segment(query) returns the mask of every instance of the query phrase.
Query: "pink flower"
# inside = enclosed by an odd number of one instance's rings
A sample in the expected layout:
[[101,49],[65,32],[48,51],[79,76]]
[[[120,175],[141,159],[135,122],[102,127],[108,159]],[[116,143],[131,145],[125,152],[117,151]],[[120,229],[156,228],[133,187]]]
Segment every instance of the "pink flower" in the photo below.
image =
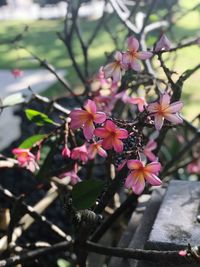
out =
[[134,70],[137,71],[141,71],[141,67],[139,61],[138,63],[138,59],[141,60],[149,59],[153,54],[150,52],[146,52],[148,51],[142,52],[138,51],[139,45],[139,43],[137,39],[132,36],[128,38],[128,50],[123,56],[123,62],[129,66]]
[[71,153],[70,149],[66,146],[68,145],[65,145],[61,153],[64,159],[65,158],[69,158]]
[[95,97],[94,100],[96,104],[100,110],[104,110],[107,113],[111,112],[114,107],[114,105],[116,101],[116,100],[113,95],[106,96],[100,95],[99,95]]
[[145,111],[144,110],[144,107],[147,106],[146,100],[142,97],[131,97],[128,101],[128,103],[135,104],[139,105],[138,106],[138,110],[141,112]]
[[182,123],[182,120],[178,113],[182,108],[183,107],[183,103],[180,101],[175,102],[171,104],[170,103],[170,96],[166,93],[164,93],[160,98],[160,100],[158,104],[157,102],[155,103],[149,104],[147,108],[148,112],[154,116],[154,120],[156,129],[159,130],[162,128],[164,121],[164,119],[176,124]]
[[156,186],[161,185],[161,181],[157,176],[157,175],[161,168],[161,166],[159,162],[153,162],[145,166],[140,160],[129,160],[127,164],[129,169],[131,170],[131,171],[127,178],[126,177],[125,186],[128,188],[132,188],[133,192],[138,195],[142,193],[144,189],[145,185],[145,180],[152,185]]
[[36,164],[36,159],[35,155],[32,154],[29,149],[26,149],[16,148],[12,150],[12,153],[17,157],[18,163],[20,167],[24,167],[31,171],[31,172],[35,172],[36,169],[39,169],[39,167],[37,163]]
[[19,69],[13,69],[11,72],[15,79],[16,78],[21,77],[23,75],[23,71]]
[[79,160],[83,162],[84,163],[86,163],[88,160],[88,153],[86,145],[86,143],[82,144],[84,145],[74,148],[71,152],[71,158],[74,160]]
[[84,110],[79,109],[71,111],[70,116],[71,120],[71,124],[70,124],[72,129],[76,129],[82,127],[83,127],[83,132],[86,139],[90,140],[92,137],[95,129],[94,122],[97,123],[103,123],[106,119],[106,114],[102,112],[97,112],[96,109],[96,105],[94,101],[90,100],[88,100],[86,104],[84,106]]
[[102,147],[102,141],[97,141],[99,142],[95,142],[91,144],[90,145],[88,149],[89,160],[90,159],[94,159],[96,155],[97,154],[98,154],[102,157],[107,157],[107,153]]
[[179,255],[183,257],[187,256],[187,251],[185,250],[180,250],[179,253]]
[[149,140],[149,141],[146,145],[144,149],[144,151],[143,151],[147,158],[151,161],[156,161],[157,159],[157,157],[151,152],[157,148],[157,143],[153,140]]
[[123,58],[121,52],[117,51],[114,56],[115,60],[115,61],[106,65],[103,69],[103,70],[105,74],[105,78],[113,77],[113,83],[116,83],[120,81],[122,77],[123,71],[127,69],[127,65],[122,61]]
[[113,147],[115,151],[118,152],[122,152],[123,150],[123,141],[122,143],[121,139],[126,139],[128,136],[128,131],[124,129],[118,128],[116,126],[112,121],[108,120],[107,120],[104,126],[104,128],[99,128],[95,129],[95,135],[99,137],[103,138],[102,145],[103,148],[107,150],[108,149],[112,149]]
[[198,159],[194,161],[187,165],[187,170],[189,173],[200,174],[200,159]]
[[162,50],[166,50],[168,51],[170,49],[171,45],[171,43],[165,34],[163,34],[157,43],[155,47],[155,51],[158,52]]
[[59,177],[63,179],[68,177],[70,178],[70,182],[73,186],[74,185],[79,182],[81,181],[81,180],[77,174],[78,170],[78,164],[76,164],[74,165],[74,169],[72,169],[72,170],[61,174]]

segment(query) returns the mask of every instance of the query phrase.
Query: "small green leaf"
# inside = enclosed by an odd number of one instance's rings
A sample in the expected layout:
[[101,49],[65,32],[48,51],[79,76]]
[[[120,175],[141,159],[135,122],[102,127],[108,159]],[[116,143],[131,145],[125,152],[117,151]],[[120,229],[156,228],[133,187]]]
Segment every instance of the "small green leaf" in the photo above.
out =
[[39,126],[43,126],[45,124],[57,124],[52,120],[45,114],[35,110],[31,109],[26,109],[25,112],[26,115],[29,120],[34,122]]
[[86,180],[82,182],[78,183],[73,187],[72,194],[72,200],[74,207],[78,209],[78,210],[90,208],[95,202],[97,198],[103,190],[104,185],[103,181],[90,179],[91,180]]
[[23,149],[31,148],[34,144],[41,140],[45,138],[47,136],[44,134],[37,134],[39,135],[35,135],[28,138],[21,143],[19,147]]
[[71,267],[71,266],[70,262],[69,262],[64,259],[61,258],[57,260],[57,266],[60,267]]

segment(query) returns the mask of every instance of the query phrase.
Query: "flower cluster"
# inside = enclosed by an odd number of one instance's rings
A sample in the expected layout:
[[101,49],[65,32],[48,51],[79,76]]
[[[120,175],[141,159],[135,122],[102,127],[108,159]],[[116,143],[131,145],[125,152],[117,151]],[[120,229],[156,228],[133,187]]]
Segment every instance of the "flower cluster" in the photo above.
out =
[[[117,51],[114,56],[114,62],[109,63],[100,69],[95,81],[96,90],[91,91],[90,97],[82,107],[72,110],[69,115],[69,124],[66,130],[64,145],[61,153],[64,160],[71,160],[73,166],[71,170],[61,174],[59,178],[64,178],[69,177],[72,185],[80,181],[78,174],[79,169],[85,165],[89,160],[95,160],[97,155],[103,158],[109,157],[109,161],[115,164],[118,171],[127,166],[129,173],[125,182],[125,186],[132,189],[134,193],[141,194],[145,186],[145,181],[152,185],[160,185],[161,181],[157,175],[162,168],[155,151],[157,147],[156,141],[152,139],[147,139],[143,131],[146,126],[153,128],[155,124],[155,131],[160,131],[163,126],[181,123],[182,121],[179,113],[183,106],[182,101],[171,102],[170,94],[166,91],[160,95],[159,99],[154,102],[149,103],[145,98],[137,95],[133,95],[129,88],[119,88],[122,77],[127,70],[141,71],[140,60],[145,60],[151,58],[154,53],[147,51],[139,51],[139,43],[135,37],[131,36],[127,42],[127,51],[123,52]],[[137,105],[138,112],[134,107],[134,111],[138,116],[138,122],[133,122],[117,119],[112,116],[112,112],[117,105],[118,101],[120,101],[131,106]],[[25,167],[34,172],[38,167],[36,157],[28,150],[16,149],[12,151],[17,157],[20,166]],[[164,34],[156,45],[154,51],[158,52],[164,49],[166,50],[170,49],[170,42]],[[68,137],[70,133],[77,133],[78,141],[68,142]]]

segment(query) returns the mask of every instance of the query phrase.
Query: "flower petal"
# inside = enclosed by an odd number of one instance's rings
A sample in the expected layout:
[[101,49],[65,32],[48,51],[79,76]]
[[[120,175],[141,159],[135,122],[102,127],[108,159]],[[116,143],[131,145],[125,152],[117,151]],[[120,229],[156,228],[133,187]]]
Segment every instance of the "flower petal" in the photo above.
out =
[[144,52],[138,52],[137,54],[137,58],[143,60],[145,60],[151,58],[153,54],[152,53],[147,51],[142,51]]
[[142,176],[141,174],[139,177],[138,175],[136,182],[134,186],[132,186],[132,189],[135,194],[139,195],[143,192],[145,185],[145,181],[143,177]]
[[116,51],[116,52],[114,56],[115,60],[117,61],[121,61],[122,59],[122,53],[120,51]]
[[102,157],[107,157],[107,152],[100,146],[98,146],[97,149],[97,153]]
[[144,172],[147,173],[145,172],[152,173],[156,173],[157,174],[161,169],[161,164],[158,162],[153,162],[149,164],[147,164],[144,168]]
[[166,108],[165,111],[166,112],[173,113],[178,112],[182,109],[183,105],[183,102],[179,101],[178,101],[176,102],[175,102],[169,105],[170,106]]
[[121,139],[125,139],[128,138],[128,134],[129,135],[127,130],[123,129],[116,129],[116,132],[117,138]]
[[104,138],[108,137],[109,133],[108,130],[107,132],[105,128],[96,128],[94,132],[94,133],[97,137]]
[[155,174],[149,173],[146,175],[145,174],[145,179],[148,180],[146,181],[152,185],[157,186],[162,184],[162,182]]
[[111,149],[113,146],[113,141],[112,143],[113,139],[111,138],[105,138],[102,142],[102,147],[105,149]]
[[147,109],[149,113],[156,113],[157,112],[159,108],[159,104],[156,102],[154,103],[152,103],[147,106]]
[[162,128],[164,121],[164,117],[156,114],[155,113],[154,118],[155,127],[158,131],[159,130]]
[[113,140],[113,146],[115,151],[119,153],[123,151],[123,142],[120,140],[116,138]]
[[129,169],[133,170],[137,170],[143,168],[143,165],[141,161],[139,160],[128,160],[127,165]]
[[175,124],[178,124],[183,122],[182,118],[178,115],[178,113],[174,114],[165,114],[165,119]]
[[84,106],[85,110],[89,112],[91,114],[95,114],[96,112],[96,106],[95,102],[89,99],[88,100],[87,102]]
[[90,120],[89,120],[84,124],[83,131],[84,137],[88,140],[92,139],[94,132],[95,127],[94,126],[93,122]]
[[116,66],[112,74],[114,84],[115,83],[116,83],[120,81],[122,77],[121,67],[120,66]]
[[125,181],[125,187],[129,188],[133,188],[131,187],[135,185],[135,181],[133,177],[132,172],[127,176],[127,177]]
[[71,111],[71,112],[69,116],[71,119],[70,125],[72,129],[76,129],[81,127],[86,121],[88,118],[88,112],[83,110],[75,110]]
[[94,122],[97,123],[103,123],[106,119],[106,114],[103,112],[97,112],[94,116]]
[[169,94],[165,92],[165,93],[161,95],[160,100],[160,104],[162,105],[162,109],[164,109],[168,107],[170,103],[170,98]]
[[106,65],[103,69],[105,76],[106,79],[112,77],[113,72],[115,68],[116,64],[115,62],[111,63],[110,63]]
[[129,63],[131,64],[131,68],[137,72],[140,72],[141,70],[141,66],[139,62],[137,61],[139,60],[133,60]]
[[131,51],[137,51],[139,47],[139,43],[137,39],[134,37],[132,36],[128,38],[128,50]]
[[107,120],[105,124],[105,129],[111,132],[115,132],[116,130],[116,126],[111,120]]

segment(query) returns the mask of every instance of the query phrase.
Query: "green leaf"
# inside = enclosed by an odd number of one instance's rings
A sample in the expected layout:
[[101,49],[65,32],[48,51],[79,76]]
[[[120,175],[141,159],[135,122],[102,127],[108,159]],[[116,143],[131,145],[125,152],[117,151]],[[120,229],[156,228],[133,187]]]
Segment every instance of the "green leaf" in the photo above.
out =
[[38,111],[31,109],[26,109],[25,112],[26,115],[29,120],[34,122],[39,126],[43,126],[45,124],[55,124],[57,125],[54,121],[50,119],[47,115]]
[[36,143],[41,140],[45,138],[47,136],[44,134],[37,134],[39,135],[35,135],[30,137],[25,140],[20,144],[19,148],[25,149],[30,148]]
[[57,260],[57,266],[60,267],[71,267],[71,266],[70,262],[69,262],[64,259],[61,258]]
[[91,180],[86,180],[82,182],[78,183],[73,187],[72,194],[72,202],[75,208],[79,209],[78,210],[90,208],[95,202],[97,198],[103,190],[104,185],[103,181],[90,179]]

